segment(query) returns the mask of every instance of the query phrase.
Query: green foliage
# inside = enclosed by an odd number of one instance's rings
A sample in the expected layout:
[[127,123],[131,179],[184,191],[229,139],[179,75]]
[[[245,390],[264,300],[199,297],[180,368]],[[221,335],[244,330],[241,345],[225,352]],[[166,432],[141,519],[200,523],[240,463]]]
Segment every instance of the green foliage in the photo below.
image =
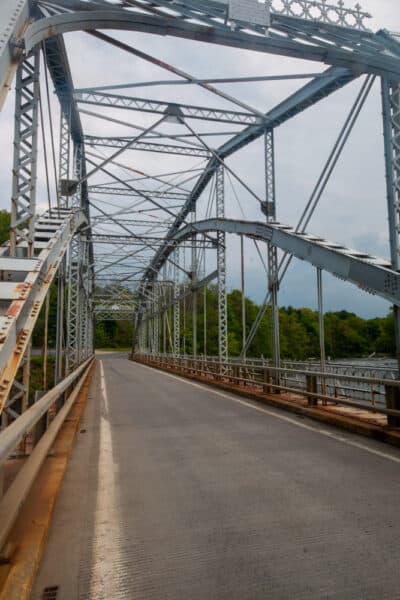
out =
[[95,347],[100,349],[122,349],[131,348],[133,336],[133,321],[105,321],[96,324],[95,333]]
[[[326,354],[333,359],[369,356],[372,353],[388,355],[395,355],[394,322],[392,313],[385,317],[365,320],[352,313],[344,311],[326,313],[325,320]],[[290,307],[280,309],[281,358],[301,360],[319,357],[319,332],[318,313],[308,308],[296,308]],[[227,295],[228,313],[228,343],[230,356],[239,356],[242,345],[242,306],[241,291],[234,290]],[[206,319],[207,339],[206,354],[217,355],[218,349],[217,289],[211,285],[206,291]],[[271,357],[272,340],[271,311],[267,309],[248,352],[249,357]],[[191,300],[187,298],[185,326],[181,317],[181,350],[186,332],[186,352],[191,354],[193,341],[192,310]],[[198,354],[204,354],[204,291],[198,291],[198,339],[197,350]],[[248,334],[259,308],[252,300],[246,298],[246,334]],[[168,321],[172,324],[172,308]]]
[[9,212],[5,210],[0,210],[0,244],[2,244],[8,240],[10,239],[10,223],[11,217]]

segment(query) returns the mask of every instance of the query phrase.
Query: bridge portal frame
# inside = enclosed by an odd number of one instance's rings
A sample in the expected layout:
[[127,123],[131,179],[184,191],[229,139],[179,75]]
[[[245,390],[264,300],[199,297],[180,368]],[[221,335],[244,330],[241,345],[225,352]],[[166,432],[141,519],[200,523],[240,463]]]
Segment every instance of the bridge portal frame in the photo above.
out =
[[[72,10],[61,0],[32,2],[28,13],[28,0],[19,0],[15,11],[10,13],[9,1],[0,9],[0,13],[12,18],[7,39],[7,51],[0,45],[0,84],[3,90],[12,71],[26,52],[38,52],[39,44],[44,44],[46,62],[51,74],[64,116],[62,138],[65,158],[71,141],[81,154],[82,167],[76,176],[81,185],[76,195],[89,220],[89,227],[72,241],[69,262],[68,306],[72,311],[68,324],[66,351],[67,364],[76,365],[83,360],[92,339],[93,248],[91,240],[88,189],[83,146],[84,138],[64,44],[61,35],[66,32],[84,30],[99,39],[149,60],[148,56],[95,30],[109,28],[173,36],[326,63],[329,68],[267,114],[252,115],[253,122],[216,151],[210,153],[208,164],[169,229],[163,246],[156,251],[142,278],[135,320],[138,330],[145,313],[158,312],[153,283],[169,256],[170,245],[185,224],[187,216],[195,211],[197,201],[215,175],[217,182],[217,217],[221,217],[222,188],[220,184],[221,165],[228,157],[262,135],[266,135],[266,209],[267,223],[276,218],[273,166],[273,133],[276,127],[363,74],[373,74],[381,76],[384,113],[385,148],[390,230],[392,282],[396,281],[399,269],[398,214],[399,192],[399,119],[400,43],[385,30],[374,34],[364,28],[366,15],[358,8],[353,11],[338,7],[334,20],[323,8],[325,3],[309,3],[322,10],[318,22],[313,21],[307,2],[301,3],[303,12],[297,16],[289,10],[290,3],[281,11],[270,11],[260,19],[260,7],[256,5],[246,21],[236,13],[229,2],[199,0],[194,8],[191,2],[173,3],[167,0],[143,3],[144,10],[137,12],[102,3],[76,1]],[[227,356],[225,258],[225,231],[221,228],[217,233],[219,329],[219,347],[221,359]],[[277,246],[268,242],[269,285],[272,297],[274,362],[279,366],[278,277]],[[192,258],[193,320],[193,354],[197,354],[197,288],[196,228],[192,232],[194,253]],[[173,296],[173,350],[175,354],[180,344],[178,337],[180,326],[179,300],[176,284]],[[247,115],[232,110],[230,115],[214,112],[212,118],[247,120]],[[136,109],[160,111],[162,107],[140,105],[141,99],[130,99]],[[204,117],[204,107],[180,106],[175,111],[197,111],[197,116]],[[60,318],[58,341],[58,375],[60,370],[62,347],[62,327]],[[400,358],[400,319],[397,304],[395,310],[398,353]],[[158,326],[153,321],[152,346],[155,351],[158,347]],[[63,162],[60,171],[67,181],[69,170]],[[349,27],[349,18],[354,18],[354,28]],[[124,146],[130,149],[134,141],[130,140]],[[87,97],[93,97],[93,91],[86,90]],[[176,13],[162,11],[172,7]],[[151,337],[147,331],[147,347]],[[167,313],[163,322],[169,324]],[[203,87],[209,84],[196,81]],[[146,301],[153,295],[152,304]]]

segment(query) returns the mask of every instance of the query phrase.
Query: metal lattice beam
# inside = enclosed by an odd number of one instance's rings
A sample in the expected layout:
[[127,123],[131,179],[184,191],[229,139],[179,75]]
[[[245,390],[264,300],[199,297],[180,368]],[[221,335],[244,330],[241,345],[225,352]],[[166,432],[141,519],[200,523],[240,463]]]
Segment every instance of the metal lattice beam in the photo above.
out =
[[[139,141],[132,144],[129,149],[139,151],[150,152],[197,157],[208,158],[210,157],[210,153],[205,149],[192,146],[182,146],[170,144],[162,144]],[[105,137],[85,136],[85,144],[92,146],[98,146],[114,148],[120,148],[124,147],[129,143],[133,141],[133,138],[125,137],[124,138],[118,137],[109,138]]]
[[[218,294],[218,342],[219,356],[222,370],[228,358],[228,326],[227,303],[226,278],[226,233],[220,229],[217,233],[217,260],[218,282],[217,286]],[[215,187],[216,207],[216,213],[217,219],[224,219],[225,215],[225,185],[224,168],[221,164],[216,173],[216,183]]]
[[13,177],[11,211],[10,248],[11,255],[15,255],[17,246],[20,240],[25,240],[28,245],[28,256],[33,256],[34,229],[35,225],[36,202],[37,164],[38,128],[39,114],[39,95],[40,91],[39,76],[40,57],[38,49],[22,62],[17,70],[15,117],[14,152]]
[[[268,263],[268,283],[271,299],[272,335],[272,352],[274,365],[278,370],[280,367],[280,342],[279,319],[279,307],[278,302],[279,280],[278,251],[277,246],[267,243]],[[276,195],[275,172],[274,135],[273,130],[267,130],[264,137],[265,149],[265,165],[266,187],[266,210],[267,224],[276,221]]]
[[[389,230],[390,247],[392,268],[399,273],[400,270],[400,241],[399,237],[400,227],[400,81],[393,82],[384,78],[382,81],[382,96],[386,175]],[[394,309],[395,323],[396,347],[397,356],[400,372],[400,313],[399,306],[395,305]]]
[[259,123],[261,119],[257,116],[250,113],[224,110],[214,108],[180,104],[120,95],[86,91],[74,92],[74,98],[78,103],[122,109],[128,109],[146,113],[165,114],[171,114],[178,118],[202,120],[233,124],[248,125]]

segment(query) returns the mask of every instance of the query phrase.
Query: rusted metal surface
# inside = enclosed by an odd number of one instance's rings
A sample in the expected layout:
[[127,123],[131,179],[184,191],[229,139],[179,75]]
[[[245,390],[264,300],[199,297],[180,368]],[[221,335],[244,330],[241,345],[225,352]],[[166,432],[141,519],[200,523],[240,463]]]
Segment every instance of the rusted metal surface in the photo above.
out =
[[29,345],[33,329],[41,309],[73,234],[85,223],[86,219],[80,210],[67,214],[50,241],[40,253],[35,262],[35,269],[27,273],[24,282],[13,284],[6,282],[0,282],[0,297],[2,297],[2,289],[11,285],[13,289],[12,301],[5,313],[5,317],[0,319],[0,414],[3,409],[24,355]]
[[[23,432],[37,421],[45,410],[58,399],[61,393],[72,383],[81,375],[81,377],[69,398],[57,415],[17,475],[13,483],[0,503],[0,512],[3,516],[0,526],[0,549],[2,548],[24,502],[33,484],[41,466],[51,447],[62,425],[74,403],[93,365],[93,358],[83,365],[71,376],[41,399],[0,435],[0,449],[3,436],[8,436],[9,442],[5,441],[4,452],[0,450],[0,460],[4,458]],[[18,429],[15,434],[11,435],[13,429]],[[20,421],[24,422],[19,426]]]

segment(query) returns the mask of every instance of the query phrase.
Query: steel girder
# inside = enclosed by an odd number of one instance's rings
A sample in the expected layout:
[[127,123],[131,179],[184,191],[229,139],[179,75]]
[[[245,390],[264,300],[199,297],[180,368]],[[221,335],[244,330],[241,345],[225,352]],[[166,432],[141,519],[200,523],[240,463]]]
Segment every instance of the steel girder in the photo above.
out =
[[[109,25],[112,20],[116,18],[126,22],[130,21],[129,28],[136,28],[134,21],[136,17],[140,21],[139,28],[144,26],[148,30],[155,32],[155,27],[167,24],[170,35],[181,35],[180,31],[173,29],[176,26],[185,28],[184,37],[193,37],[198,40],[201,27],[197,27],[197,31],[191,33],[187,30],[192,26],[183,19],[168,16],[159,14],[155,17],[136,13],[132,11],[116,10],[114,6],[110,6],[105,2],[100,3],[102,7],[103,11],[98,13],[99,3],[67,3],[63,2],[59,7],[61,11],[64,9],[75,11],[84,8],[91,8],[92,10],[88,12],[72,13],[48,19],[44,19],[42,23],[33,25],[26,39],[28,48],[34,39],[31,35],[42,35],[44,40],[48,35],[49,31],[44,31],[43,27],[52,25],[51,34],[68,30],[77,26],[73,22],[77,17],[81,22],[78,28],[85,28],[87,24],[90,20],[93,26],[99,26],[95,22],[95,18],[101,18],[102,25],[107,21]],[[228,23],[222,23],[218,22],[213,18],[218,16],[218,8],[215,3],[207,7],[206,15],[203,15],[207,24],[207,30],[203,32],[207,37],[211,24],[215,27],[216,41],[218,43],[245,47],[246,43],[244,39],[247,35],[247,42],[251,48],[259,48],[259,44],[264,45],[263,51],[274,52],[282,52],[288,55],[292,55],[289,47],[294,40],[293,31],[301,26],[313,42],[311,45],[310,40],[305,45],[301,40],[300,34],[295,43],[299,46],[307,47],[306,54],[302,54],[303,57],[309,56],[307,53],[312,45],[314,50],[318,45],[316,31],[310,36],[310,28],[315,25],[302,19],[296,19],[279,16],[272,18],[271,26],[275,27],[282,32],[286,29],[287,39],[285,40],[289,45],[285,48],[278,50],[274,43],[277,41],[272,34],[266,39],[259,35],[260,31],[257,27],[254,28],[252,23],[247,23],[253,31],[249,34],[245,32],[239,22],[236,31],[232,32]],[[332,29],[325,23],[323,30],[318,30],[317,35],[319,40],[325,36],[328,41],[336,32],[336,38],[335,43],[337,47],[339,38],[342,40],[342,46],[341,51],[344,52],[344,46],[353,45],[352,51],[357,47],[357,52],[366,51],[377,42],[371,42],[371,34],[356,32],[349,30],[337,31],[337,27]],[[174,226],[175,232],[182,223],[187,209],[191,210],[191,207],[215,171],[218,166],[218,162],[210,162],[204,175],[200,180],[199,184],[192,194],[187,204],[183,209]],[[257,132],[253,131],[245,131],[233,140],[232,152],[262,134],[262,130]],[[338,73],[333,74],[334,84],[332,81],[324,81],[325,89],[329,88],[333,83],[333,87],[339,87],[350,81],[355,74],[344,69],[340,74],[341,82],[337,83]],[[159,255],[165,253],[163,248],[157,254],[151,265],[150,270],[151,276],[160,268],[160,264],[157,264]],[[186,17],[190,16],[189,11],[193,9],[193,5],[187,7],[186,3],[180,3],[179,9],[184,8]],[[201,19],[201,14],[202,3],[196,5],[196,16]],[[307,101],[309,104],[319,98],[312,99],[312,93],[307,95]],[[301,50],[299,56],[304,49],[303,47],[297,50]],[[128,24],[126,23],[121,27],[125,28]],[[210,23],[209,16],[213,17]],[[217,14],[212,12],[217,9]],[[233,37],[229,41],[227,37]],[[145,274],[148,278],[149,272]],[[229,148],[226,153],[229,155]],[[36,43],[40,38],[36,38]],[[332,60],[333,65],[336,60]],[[173,234],[170,230],[169,235]],[[268,43],[272,40],[272,44]]]
[[44,45],[46,62],[51,76],[60,105],[70,129],[70,134],[75,145],[83,144],[83,131],[80,116],[75,102],[73,98],[73,91],[74,87],[66,49],[62,36],[52,36],[46,40]]
[[[67,284],[68,282],[67,311],[68,316],[65,355],[65,362],[66,374],[70,373],[86,359],[90,344],[88,338],[88,320],[92,318],[91,304],[91,276],[89,250],[89,245],[87,241],[87,229],[86,233],[78,232],[74,236],[71,241],[68,258]],[[77,145],[75,149],[74,166],[75,176],[79,179],[82,175],[84,167],[84,151],[82,145]],[[83,187],[79,185],[72,199],[72,207],[85,209],[82,201]]]
[[[179,273],[180,250],[181,249],[177,248],[174,253],[174,288],[173,292],[174,294],[173,317],[173,339],[174,347],[173,352],[175,356],[180,356],[180,296]],[[158,317],[154,317],[158,322]]]
[[[261,52],[302,59],[338,66],[344,66],[357,75],[362,73],[385,74],[390,77],[400,77],[400,68],[397,57],[393,56],[389,44],[371,32],[354,30],[293,17],[273,15],[268,36],[262,34],[249,23],[245,27],[232,30],[229,23],[221,23],[214,21],[210,24],[192,23],[176,16],[157,16],[112,7],[100,10],[70,12],[38,20],[29,27],[25,37],[26,47],[28,51],[41,42],[53,36],[73,31],[114,29],[131,30],[162,35],[167,35]],[[201,21],[201,16],[197,15],[197,21]]]
[[389,227],[391,250],[391,257],[392,265],[395,270],[400,270],[400,245],[399,241],[400,223],[400,82],[393,82],[383,78],[382,83],[383,113],[384,119],[384,134],[387,184]]
[[[40,66],[40,54],[37,48],[21,62],[17,70],[15,106],[14,151],[9,252],[11,256],[34,257],[34,252],[36,208],[37,170],[38,148],[39,106],[40,86],[39,82]],[[22,372],[22,383],[15,380],[7,400],[7,407],[9,411],[15,411],[18,402],[21,414],[28,407],[29,394],[31,345],[28,344],[23,358],[21,362]],[[6,424],[8,415],[3,413],[1,423]],[[18,248],[20,241],[25,241],[25,248]]]
[[369,255],[365,253],[352,250],[307,233],[298,233],[291,227],[277,223],[265,223],[225,219],[209,219],[193,224],[189,224],[183,228],[175,235],[174,239],[177,244],[193,235],[194,232],[201,233],[222,231],[233,234],[243,235],[269,243],[292,255],[332,274],[340,279],[351,282],[370,293],[375,294],[400,307],[400,273],[393,270],[389,262]]
[[115,287],[102,290],[97,289],[93,295],[93,308],[96,322],[111,320],[124,321],[131,320],[136,306],[133,294],[124,289],[119,286],[115,286]]
[[[139,141],[132,144],[129,150],[160,153],[172,154],[197,157],[208,158],[210,157],[210,153],[205,149],[192,146],[181,146],[170,144],[161,144]],[[122,148],[131,142],[132,138],[127,137],[121,138],[113,138],[89,136],[85,136],[85,144],[92,146],[100,146],[114,148]]]
[[[382,96],[384,140],[386,175],[387,195],[389,230],[390,249],[392,268],[399,273],[400,269],[400,241],[399,237],[400,229],[400,81],[394,82],[384,78],[382,81]],[[400,310],[399,306],[395,304],[394,309],[396,344],[397,357],[400,372]],[[398,50],[400,56],[400,44],[398,44]]]
[[29,0],[2,0],[0,7],[0,109],[11,86],[11,83],[22,56],[23,40],[23,36],[30,21],[31,13],[31,6]]
[[13,175],[11,211],[10,244],[10,255],[15,255],[19,240],[26,240],[28,247],[27,256],[33,256],[34,229],[35,225],[36,209],[37,152],[38,138],[39,108],[39,68],[40,62],[39,51],[35,50],[31,55],[21,62],[17,72],[16,91]]
[[[329,70],[321,82],[314,81],[298,93],[294,103],[290,104],[296,95],[275,109],[285,120],[357,77],[361,72],[384,73],[390,81],[399,78],[399,57],[397,45],[384,34],[373,34],[362,30],[364,16],[360,10],[349,11],[341,7],[330,7],[324,3],[289,0],[279,15],[273,4],[271,13],[266,16],[267,6],[261,7],[254,0],[246,0],[246,9],[243,13],[239,2],[221,2],[205,0],[191,1],[141,1],[139,11],[127,9],[133,3],[127,2],[124,11],[105,1],[81,2],[77,0],[50,1],[41,3],[46,15],[66,11],[70,14],[52,17],[32,26],[26,38],[28,47],[35,40],[46,39],[47,61],[49,65],[49,56],[55,61],[51,68],[53,76],[61,66],[61,78],[57,80],[56,89],[64,106],[76,111],[71,98],[72,83],[65,75],[66,57],[59,45],[61,37],[46,37],[59,32],[103,25],[114,26],[119,23],[122,29],[134,29],[240,47],[266,52],[315,60],[337,66]],[[270,129],[280,124],[279,117],[275,112],[275,120],[266,117],[259,126],[252,126],[234,137],[218,151],[218,158],[212,158],[167,236],[165,246],[158,251],[145,275],[144,281],[152,282],[168,254],[170,241],[184,222],[202,192],[219,167],[220,161],[262,134],[267,124]],[[81,132],[76,125],[78,115],[75,111],[73,136],[76,144],[81,142]],[[58,40],[52,52],[48,44]],[[348,29],[349,18],[356,29]],[[49,24],[55,26],[49,31],[43,31]],[[301,8],[301,13],[296,13],[295,5]],[[269,28],[269,35],[265,36],[265,28]],[[62,93],[63,82],[68,82]],[[83,193],[83,198],[87,200],[87,194]]]
[[[228,325],[227,302],[226,277],[226,233],[222,230],[217,230],[217,261],[218,283],[217,287],[218,313],[218,340],[219,358],[222,370],[228,359]],[[216,215],[217,219],[225,219],[225,178],[224,167],[222,164],[218,169],[216,173],[215,195],[216,199]]]
[[[189,286],[185,285],[185,284],[181,286],[179,295],[177,298],[173,295],[172,299],[163,299],[163,304],[160,303],[157,313],[151,313],[145,316],[148,318],[152,318],[156,315],[161,315],[169,308],[173,307],[176,301],[176,298],[180,302],[190,297],[193,293],[195,291],[205,287],[210,283],[218,278],[218,271],[216,270],[211,273],[195,283]],[[163,282],[157,282],[160,289],[164,288],[163,287]],[[169,286],[172,287],[173,283],[169,283]]]
[[[270,243],[267,244],[268,264],[268,285],[271,297],[272,327],[272,353],[274,365],[278,370],[280,367],[280,342],[279,319],[279,307],[278,302],[279,280],[278,253],[277,246]],[[266,202],[265,209],[267,219],[267,223],[273,223],[276,219],[276,194],[275,171],[275,159],[274,136],[273,130],[267,130],[264,137],[265,153]]]
[[[330,68],[323,78],[314,80],[303,87],[266,114],[266,125],[248,127],[220,147],[216,152],[218,158],[212,156],[186,202],[168,232],[167,240],[171,240],[179,230],[214,175],[220,164],[220,160],[224,160],[253,141],[264,135],[266,126],[272,130],[349,83],[355,78],[347,69],[339,68]],[[142,288],[146,288],[147,282],[154,278],[154,272],[158,271],[164,263],[168,254],[168,241],[164,248],[157,250],[143,278]]]
[[130,307],[125,308],[123,307],[118,307],[118,309],[109,308],[103,308],[99,305],[95,310],[95,319],[97,323],[101,322],[112,321],[131,321],[132,319],[133,309]]
[[[119,195],[129,197],[142,197],[146,194],[151,195],[152,198],[159,199],[183,201],[188,197],[188,193],[176,192],[170,190],[166,191],[148,190],[138,188],[132,189],[120,187],[94,185],[89,187],[87,191],[91,194],[96,194]],[[171,226],[170,222],[166,223]],[[95,218],[99,220],[99,217]]]
[[[85,216],[81,211],[65,211],[61,213],[54,211],[37,220],[35,236],[35,248],[41,252],[35,257],[29,258],[17,258],[3,255],[0,259],[0,266],[4,279],[0,284],[0,305],[1,309],[0,324],[0,412],[4,407],[13,382],[26,350],[30,343],[32,332],[42,306],[75,231],[87,223]],[[20,241],[18,247],[26,249],[28,244],[24,241]]]
[[134,97],[90,91],[78,91],[74,93],[74,100],[79,104],[87,104],[112,108],[124,109],[159,114],[170,114],[185,119],[193,119],[240,125],[249,125],[258,123],[263,120],[256,115],[246,112],[233,111],[207,107],[179,104],[172,102],[161,102],[157,100],[146,99]]
[[[159,319],[157,315],[153,319],[153,352],[156,356],[159,352]],[[159,298],[159,289],[156,284],[153,290],[153,308],[154,312],[158,312]]]

